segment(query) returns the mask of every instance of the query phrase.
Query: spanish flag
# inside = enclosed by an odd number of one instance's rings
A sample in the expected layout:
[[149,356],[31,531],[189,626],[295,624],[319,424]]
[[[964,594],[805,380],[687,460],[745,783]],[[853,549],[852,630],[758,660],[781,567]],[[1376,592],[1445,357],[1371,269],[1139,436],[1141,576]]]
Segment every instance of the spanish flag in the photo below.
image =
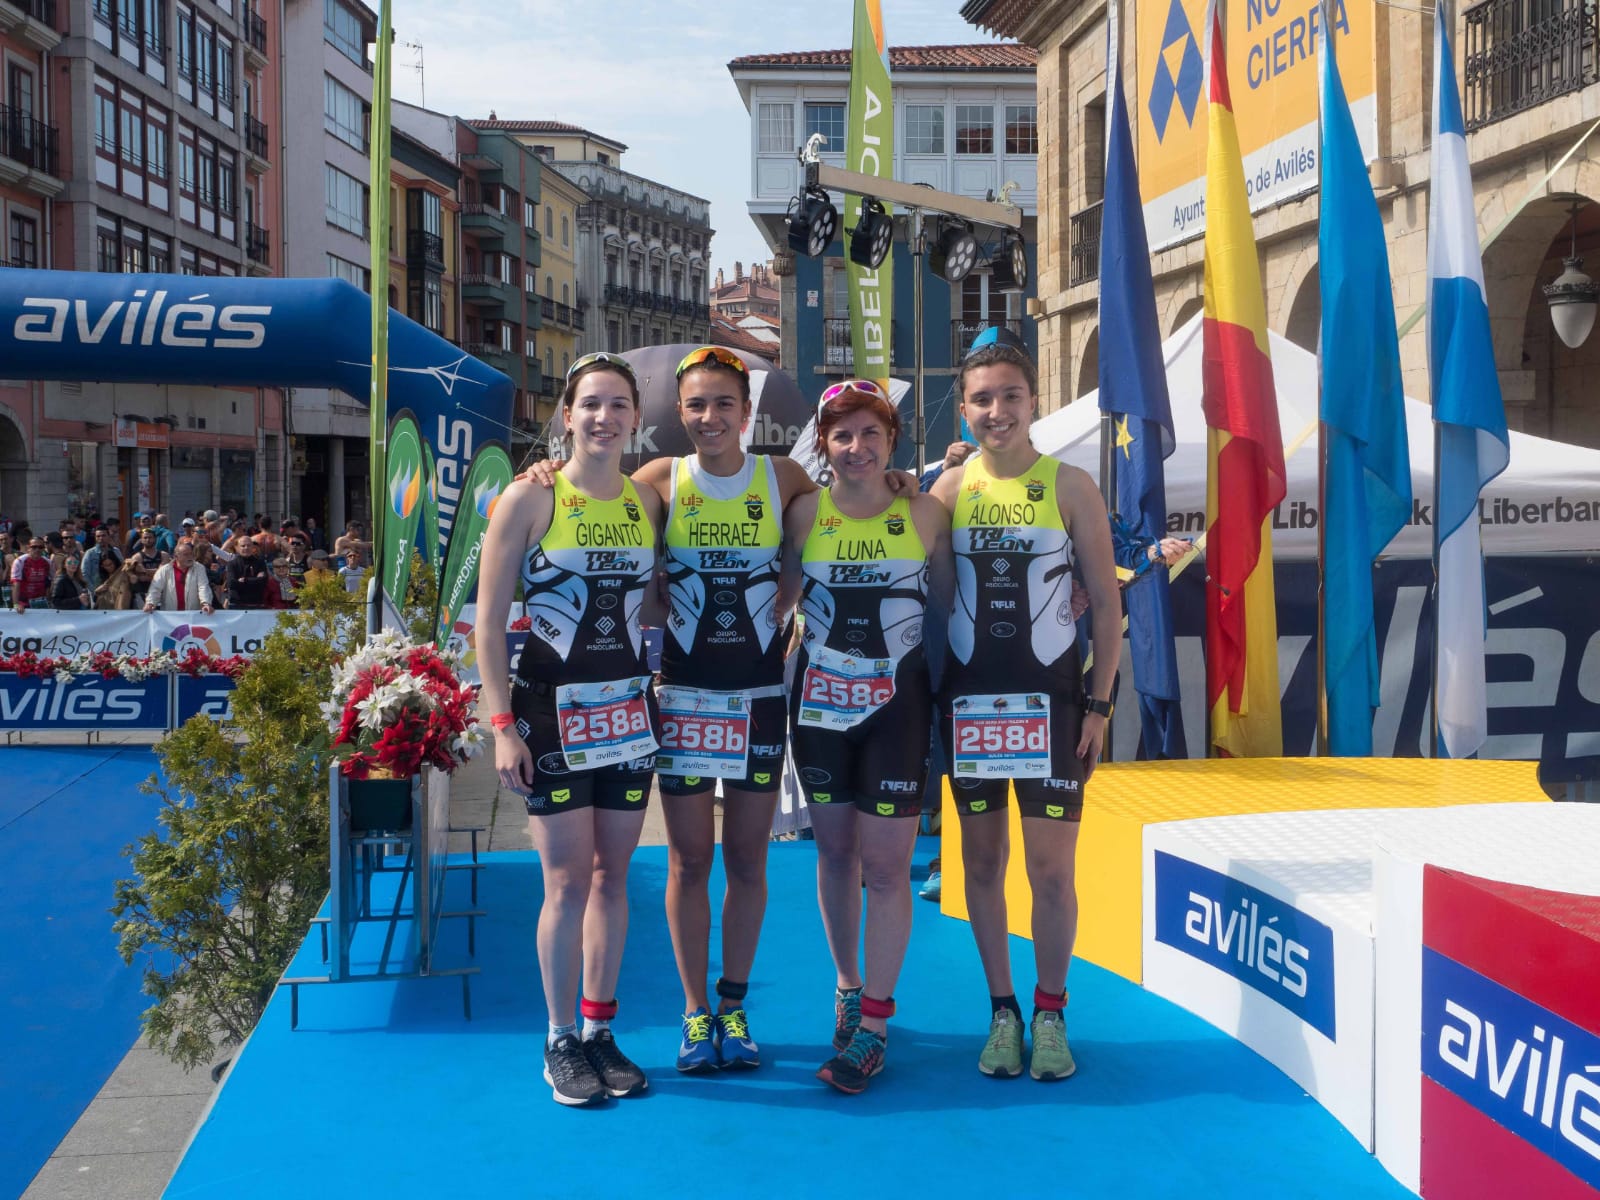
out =
[[1210,70],[1204,273],[1203,406],[1208,427],[1207,548],[1207,692],[1212,746],[1219,755],[1276,756],[1282,753],[1275,602],[1271,545],[1271,512],[1285,497],[1286,475],[1268,341],[1264,297],[1227,74],[1219,0],[1211,0],[1207,59]]

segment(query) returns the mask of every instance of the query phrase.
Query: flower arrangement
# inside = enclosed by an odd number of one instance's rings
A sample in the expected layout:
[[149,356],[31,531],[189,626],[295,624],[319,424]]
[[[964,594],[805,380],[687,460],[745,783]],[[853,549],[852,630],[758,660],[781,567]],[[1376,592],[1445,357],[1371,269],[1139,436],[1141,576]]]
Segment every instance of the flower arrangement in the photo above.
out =
[[470,710],[475,689],[462,686],[455,672],[459,661],[454,653],[431,644],[413,645],[394,630],[383,630],[333,669],[332,698],[321,705],[343,773],[353,779],[366,779],[379,772],[402,778],[416,774],[426,764],[448,773],[478,753],[486,739]]
[[218,674],[237,680],[249,665],[249,659],[237,655],[224,658],[209,655],[197,647],[192,647],[183,655],[167,651],[156,651],[147,656],[117,655],[108,651],[86,652],[74,656],[42,657],[31,650],[0,658],[0,672],[14,673],[23,678],[51,678],[60,683],[68,683],[75,677],[94,675],[107,679],[121,679],[136,682],[155,677],[178,674],[194,677]]

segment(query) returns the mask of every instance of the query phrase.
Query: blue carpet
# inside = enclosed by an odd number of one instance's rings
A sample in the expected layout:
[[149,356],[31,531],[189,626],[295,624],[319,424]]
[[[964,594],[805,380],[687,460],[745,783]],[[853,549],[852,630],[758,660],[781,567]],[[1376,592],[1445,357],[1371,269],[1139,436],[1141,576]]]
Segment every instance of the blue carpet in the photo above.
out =
[[155,825],[161,801],[137,790],[157,765],[153,754],[144,747],[0,747],[0,946],[0,990],[5,1018],[0,1024],[0,1110],[6,1114],[0,1145],[0,1196],[20,1195],[138,1036],[138,1015],[148,1004],[139,989],[139,968],[122,965],[111,930],[114,881],[129,872],[122,848]]
[[[681,1001],[661,906],[665,850],[640,850],[632,870],[633,922],[619,993],[618,1041],[651,1075],[648,1096],[592,1111],[555,1106],[540,1076],[545,1019],[533,951],[540,875],[532,853],[487,855],[480,902],[493,915],[479,926],[473,1021],[462,1020],[459,984],[445,979],[303,988],[300,1032],[290,1031],[287,990],[282,988],[238,1061],[171,1183],[167,1197],[406,1196],[884,1195],[924,1197],[1042,1194],[1121,1198],[1408,1197],[1340,1126],[1274,1067],[1193,1016],[1088,963],[1073,966],[1069,1024],[1080,1073],[1061,1084],[987,1080],[974,1067],[987,1023],[985,990],[969,928],[920,900],[885,1071],[862,1097],[841,1096],[812,1078],[831,1036],[833,978],[816,909],[813,850],[800,842],[772,847],[767,925],[748,1004],[765,1066],[737,1077],[684,1078],[671,1069]],[[1013,958],[1023,991],[1031,985],[1031,946],[1016,939]],[[319,970],[314,937],[292,973]],[[465,964],[464,946],[447,942],[441,965]],[[451,878],[451,907],[464,907],[464,875]]]

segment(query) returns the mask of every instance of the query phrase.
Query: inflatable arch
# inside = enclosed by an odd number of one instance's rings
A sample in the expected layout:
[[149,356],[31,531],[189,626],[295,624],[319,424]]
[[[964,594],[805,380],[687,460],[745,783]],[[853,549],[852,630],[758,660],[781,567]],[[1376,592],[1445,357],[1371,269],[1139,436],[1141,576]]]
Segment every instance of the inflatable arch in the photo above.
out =
[[[109,274],[15,269],[0,271],[0,359],[5,377],[126,383],[177,383],[222,386],[334,387],[367,404],[371,385],[371,298],[345,280]],[[488,442],[508,443],[515,387],[510,378],[398,312],[390,310],[388,416],[410,409],[434,454],[438,473],[440,545],[447,537],[473,453]]]

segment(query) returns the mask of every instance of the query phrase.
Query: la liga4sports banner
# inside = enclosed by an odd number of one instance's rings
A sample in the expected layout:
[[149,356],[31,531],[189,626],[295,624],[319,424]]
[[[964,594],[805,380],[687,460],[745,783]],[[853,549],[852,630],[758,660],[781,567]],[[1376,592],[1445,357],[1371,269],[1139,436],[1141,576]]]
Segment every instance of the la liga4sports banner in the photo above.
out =
[[0,613],[0,657],[31,652],[41,658],[58,658],[105,652],[118,656],[144,657],[161,650],[182,656],[195,649],[215,658],[251,657],[274,628],[279,613],[265,610],[166,612],[151,613],[119,611],[61,612],[33,609],[21,614],[8,610]]

